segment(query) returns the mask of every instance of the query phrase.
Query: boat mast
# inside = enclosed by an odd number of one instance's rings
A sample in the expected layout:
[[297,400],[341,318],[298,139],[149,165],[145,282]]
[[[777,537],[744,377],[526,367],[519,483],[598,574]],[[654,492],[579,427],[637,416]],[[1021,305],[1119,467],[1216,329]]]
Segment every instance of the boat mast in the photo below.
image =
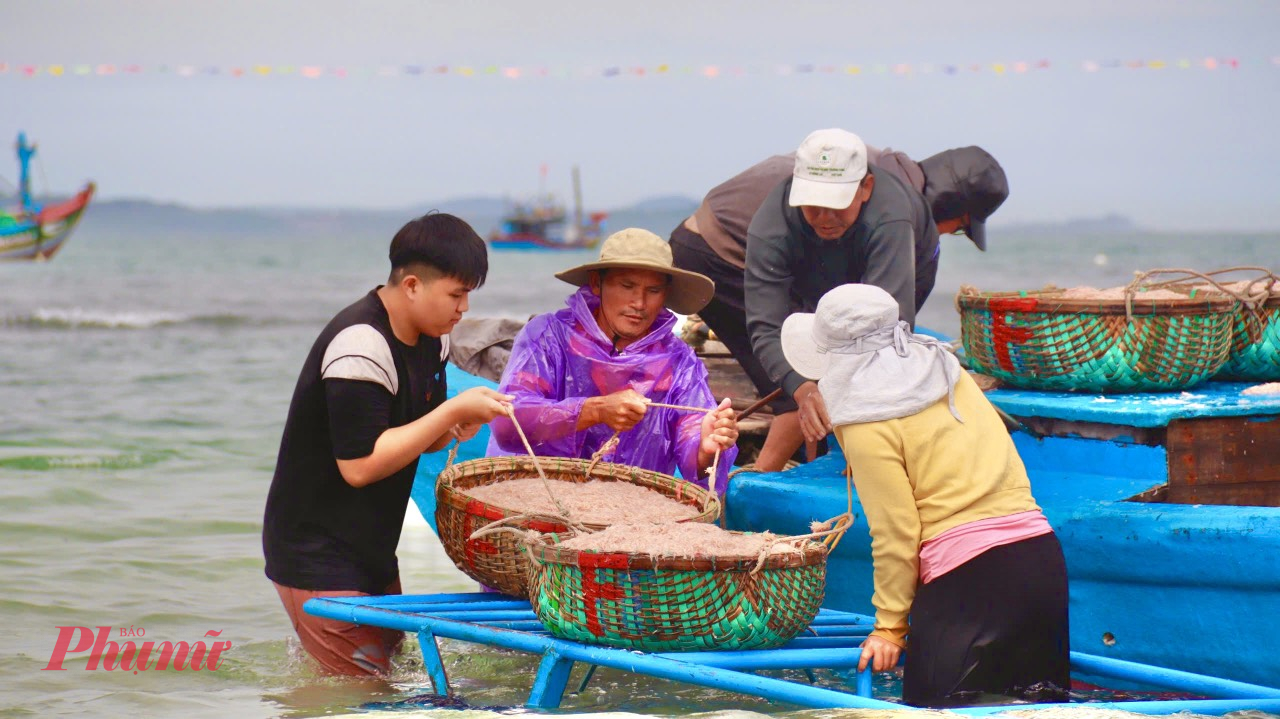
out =
[[31,183],[29,169],[30,160],[36,151],[36,147],[27,143],[24,131],[19,133],[16,148],[20,166],[20,173],[19,186],[21,206],[26,212],[35,213],[39,211],[32,198],[31,191]]
[[583,226],[582,215],[582,202],[580,182],[579,167],[575,164],[572,168],[572,179],[574,202],[574,217],[573,222],[575,230],[575,237]]

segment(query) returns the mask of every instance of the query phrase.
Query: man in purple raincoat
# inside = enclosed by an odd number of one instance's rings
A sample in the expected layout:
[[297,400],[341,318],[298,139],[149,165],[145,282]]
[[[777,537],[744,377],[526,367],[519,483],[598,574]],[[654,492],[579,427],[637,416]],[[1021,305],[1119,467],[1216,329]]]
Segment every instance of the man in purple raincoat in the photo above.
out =
[[[555,277],[581,288],[568,297],[566,308],[533,318],[517,336],[499,390],[512,396],[516,418],[536,455],[590,459],[617,432],[618,444],[603,459],[672,475],[677,466],[683,479],[708,488],[708,470],[720,449],[713,488],[723,495],[730,466],[736,457],[737,422],[728,398],[716,405],[708,386],[706,369],[690,347],[671,331],[677,319],[672,311],[688,314],[699,311],[714,295],[714,283],[703,275],[674,268],[669,243],[649,231],[633,228],[614,233],[602,244],[600,260],[561,272]],[[527,453],[511,419],[502,417],[491,422],[490,456]],[[703,412],[654,407],[651,403],[700,408]]]

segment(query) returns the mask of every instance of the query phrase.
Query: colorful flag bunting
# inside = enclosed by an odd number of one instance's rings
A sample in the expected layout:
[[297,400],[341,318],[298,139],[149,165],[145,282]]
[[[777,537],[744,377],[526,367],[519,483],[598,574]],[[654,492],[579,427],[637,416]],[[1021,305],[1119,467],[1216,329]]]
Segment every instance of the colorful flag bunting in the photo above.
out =
[[[0,76],[10,75],[23,78],[85,76],[116,77],[130,75],[158,74],[189,78],[197,76],[263,77],[287,77],[296,75],[306,79],[335,78],[381,78],[420,77],[426,75],[454,75],[468,78],[490,76],[512,80],[555,77],[609,78],[683,75],[708,79],[768,75],[787,77],[795,75],[889,75],[902,76],[939,74],[957,76],[963,73],[989,73],[997,76],[1018,75],[1051,70],[1055,66],[1048,58],[1035,61],[936,64],[932,63],[819,64],[805,63],[752,66],[710,64],[674,66],[670,64],[589,67],[505,66],[492,64],[475,66],[442,64],[432,66],[416,64],[347,67],[343,66],[273,64],[261,63],[229,66],[178,64],[145,65],[141,64],[32,64],[0,62]],[[1083,60],[1073,66],[1084,72],[1093,73],[1110,70],[1194,70],[1216,70],[1263,66],[1280,67],[1279,55],[1254,60],[1226,57]]]

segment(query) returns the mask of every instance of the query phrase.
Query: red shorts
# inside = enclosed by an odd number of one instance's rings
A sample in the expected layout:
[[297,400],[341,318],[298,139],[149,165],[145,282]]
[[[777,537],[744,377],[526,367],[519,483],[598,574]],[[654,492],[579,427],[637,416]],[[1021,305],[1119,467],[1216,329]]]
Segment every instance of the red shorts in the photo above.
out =
[[[292,625],[304,648],[328,673],[353,676],[382,675],[389,673],[391,659],[403,640],[403,632],[384,628],[360,625],[315,616],[304,612],[303,605],[308,599],[321,598],[371,596],[357,591],[322,591],[297,589],[273,583],[285,607]],[[385,589],[384,594],[402,594],[401,585],[398,579]]]

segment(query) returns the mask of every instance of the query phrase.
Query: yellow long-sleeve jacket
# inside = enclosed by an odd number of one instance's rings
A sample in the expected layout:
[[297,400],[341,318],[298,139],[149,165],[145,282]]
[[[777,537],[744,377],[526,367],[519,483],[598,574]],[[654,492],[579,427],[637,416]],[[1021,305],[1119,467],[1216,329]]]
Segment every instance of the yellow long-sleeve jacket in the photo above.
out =
[[946,397],[916,414],[901,418],[837,426],[835,433],[851,469],[856,489],[870,526],[874,572],[875,634],[904,647],[909,615],[919,577],[920,544],[964,523],[1040,509],[1031,494],[1027,472],[1000,417],[966,372],[956,384],[954,399],[963,423],[951,415]]

